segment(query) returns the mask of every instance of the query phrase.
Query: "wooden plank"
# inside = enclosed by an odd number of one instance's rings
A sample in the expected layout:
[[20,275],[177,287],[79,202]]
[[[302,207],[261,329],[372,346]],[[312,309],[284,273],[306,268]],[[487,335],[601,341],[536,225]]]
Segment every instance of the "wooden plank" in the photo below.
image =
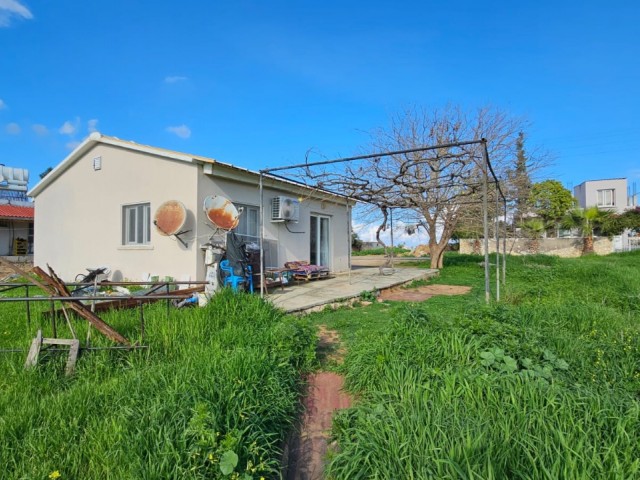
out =
[[12,263],[0,257],[0,263],[13,271],[19,275],[23,276],[32,283],[45,291],[49,292],[49,288],[42,283],[35,279],[31,276],[25,271],[16,266]]
[[42,344],[51,345],[65,345],[70,346],[74,344],[77,340],[75,339],[70,339],[50,338],[43,338],[42,340]]
[[80,345],[80,340],[74,339],[70,347],[70,350],[66,365],[65,370],[66,375],[69,376],[73,374],[75,370],[75,367],[78,356]]
[[[76,300],[67,303],[69,307],[79,315],[91,323],[97,330],[108,338],[118,343],[125,345],[130,345],[129,339],[127,339],[83,305],[83,304]],[[34,267],[34,272],[49,286],[44,289],[50,293],[67,297],[71,296],[68,290],[64,284],[57,276],[53,270],[49,267],[54,276],[50,276],[38,267]]]
[[35,367],[37,363],[39,353],[42,342],[42,331],[38,330],[35,338],[33,339],[24,367],[27,368]]

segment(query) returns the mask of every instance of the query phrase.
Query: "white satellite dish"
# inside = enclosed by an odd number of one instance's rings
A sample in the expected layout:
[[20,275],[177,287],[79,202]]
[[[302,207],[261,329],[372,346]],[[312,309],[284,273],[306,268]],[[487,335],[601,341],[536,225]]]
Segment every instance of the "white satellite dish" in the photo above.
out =
[[184,204],[176,200],[170,200],[161,204],[156,211],[153,222],[160,234],[166,236],[176,235],[176,234],[180,233],[184,226],[187,218],[187,211]]
[[204,201],[204,211],[209,221],[215,226],[224,230],[231,230],[237,227],[240,213],[238,211],[231,201],[222,196],[207,196]]

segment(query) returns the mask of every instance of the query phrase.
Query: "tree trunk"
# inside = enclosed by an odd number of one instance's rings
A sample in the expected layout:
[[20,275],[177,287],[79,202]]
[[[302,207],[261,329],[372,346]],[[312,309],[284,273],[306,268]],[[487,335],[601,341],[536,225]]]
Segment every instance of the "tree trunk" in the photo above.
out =
[[582,255],[585,255],[594,253],[594,246],[593,237],[591,235],[583,237],[583,248]]
[[473,242],[473,247],[472,253],[478,255],[480,255],[482,252],[481,243],[479,239],[477,238],[475,238]]
[[434,269],[440,269],[443,267],[443,263],[444,253],[447,245],[442,246],[437,244],[433,244],[435,245],[430,246],[430,252],[431,260],[430,267]]

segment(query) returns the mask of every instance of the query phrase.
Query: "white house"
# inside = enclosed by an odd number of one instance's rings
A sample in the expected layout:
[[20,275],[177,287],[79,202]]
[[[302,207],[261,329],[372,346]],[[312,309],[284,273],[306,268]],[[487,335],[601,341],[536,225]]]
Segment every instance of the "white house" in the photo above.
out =
[[[35,242],[34,263],[39,266],[51,265],[63,279],[70,280],[90,267],[109,266],[113,279],[144,280],[150,275],[168,276],[178,279],[204,280],[205,275],[204,246],[217,233],[203,210],[204,199],[213,195],[225,197],[242,210],[235,232],[248,242],[259,243],[260,207],[259,173],[208,158],[139,144],[94,132],[29,192],[35,202]],[[263,210],[265,266],[278,267],[291,260],[304,260],[328,266],[334,273],[349,269],[351,209],[353,202],[342,196],[313,189],[282,179],[263,177]],[[152,222],[159,205],[170,200],[180,201],[186,208],[187,219],[180,237],[162,235]],[[273,221],[272,202],[274,198],[298,200],[299,204],[299,221]]]
[[580,207],[585,208],[596,206],[601,209],[612,211],[616,213],[621,213],[633,206],[628,197],[627,178],[616,178],[614,179],[607,179],[586,181],[578,185],[574,189],[574,195]]

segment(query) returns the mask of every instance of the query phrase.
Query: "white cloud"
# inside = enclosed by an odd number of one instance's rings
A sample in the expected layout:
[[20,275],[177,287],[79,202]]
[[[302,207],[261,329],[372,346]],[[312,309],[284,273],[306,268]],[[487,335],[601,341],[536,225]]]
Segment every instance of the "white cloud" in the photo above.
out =
[[169,76],[165,77],[164,82],[170,84],[176,83],[188,80],[188,77],[184,76]]
[[79,146],[81,142],[77,141],[71,141],[66,144],[66,148],[70,150],[72,150]]
[[31,128],[38,136],[43,136],[48,135],[49,131],[47,127],[45,125],[39,124],[33,124]]
[[91,119],[87,122],[87,126],[89,133],[91,133],[98,131],[97,130],[98,119]]
[[16,123],[10,123],[6,125],[5,130],[7,134],[12,135],[19,135],[21,132],[21,127]]
[[7,107],[6,103],[1,99],[0,100],[0,110],[6,109]]
[[33,17],[31,11],[17,0],[0,0],[0,27],[6,27],[10,26],[11,22],[14,17],[25,19],[32,19]]
[[181,138],[186,139],[190,137],[191,135],[191,130],[186,125],[182,124],[183,125],[175,126],[170,126],[166,128],[166,132],[167,131],[176,135]]
[[79,120],[77,117],[74,122],[68,121],[64,122],[64,124],[58,130],[60,134],[71,135],[73,135],[78,129]]

